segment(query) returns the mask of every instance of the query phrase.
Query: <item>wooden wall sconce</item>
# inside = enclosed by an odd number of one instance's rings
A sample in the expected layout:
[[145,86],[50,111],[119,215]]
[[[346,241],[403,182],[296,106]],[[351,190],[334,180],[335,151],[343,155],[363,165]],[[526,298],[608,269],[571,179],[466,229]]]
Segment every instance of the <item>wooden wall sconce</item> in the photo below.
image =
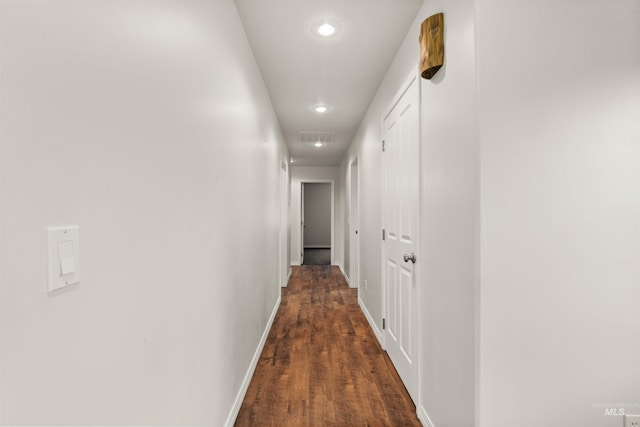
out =
[[421,29],[419,38],[420,48],[420,72],[422,77],[426,79],[431,79],[443,65],[444,59],[444,24],[443,13],[438,13],[427,18],[421,25]]

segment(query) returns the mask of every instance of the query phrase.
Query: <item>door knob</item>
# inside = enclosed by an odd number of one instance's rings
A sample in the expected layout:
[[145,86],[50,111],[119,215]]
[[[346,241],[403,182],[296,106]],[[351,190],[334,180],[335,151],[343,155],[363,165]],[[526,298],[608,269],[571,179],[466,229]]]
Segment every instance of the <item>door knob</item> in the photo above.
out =
[[415,253],[412,252],[411,255],[406,254],[405,253],[403,257],[405,262],[411,261],[411,262],[415,264],[416,262],[416,257]]

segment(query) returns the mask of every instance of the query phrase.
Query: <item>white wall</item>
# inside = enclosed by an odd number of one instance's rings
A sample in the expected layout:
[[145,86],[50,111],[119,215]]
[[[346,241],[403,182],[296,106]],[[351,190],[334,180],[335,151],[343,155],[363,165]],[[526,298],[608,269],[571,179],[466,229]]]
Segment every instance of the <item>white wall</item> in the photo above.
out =
[[300,265],[301,241],[300,231],[301,211],[301,183],[306,181],[310,182],[315,181],[330,180],[334,180],[334,244],[332,248],[333,256],[333,264],[343,266],[344,240],[335,237],[344,235],[344,190],[338,167],[326,166],[327,167],[313,166],[291,166],[291,209],[290,213],[291,235],[290,245],[291,243],[291,265]]
[[431,81],[421,80],[422,112],[422,247],[418,254],[422,277],[422,297],[421,314],[423,357],[421,364],[421,387],[418,407],[425,422],[427,413],[434,426],[473,426],[474,413],[475,289],[477,285],[476,247],[477,243],[477,152],[475,132],[475,92],[474,9],[472,0],[448,1],[427,1],[421,9],[371,105],[341,166],[343,175],[348,176],[348,163],[357,155],[360,172],[361,240],[361,281],[368,280],[368,291],[361,287],[359,295],[377,327],[381,331],[382,308],[381,271],[381,178],[381,122],[394,96],[410,73],[417,73],[419,54],[418,36],[421,22],[434,13],[445,12],[446,64]]
[[321,183],[308,183],[303,184],[304,192],[304,248],[320,247],[331,248],[331,200],[332,188],[331,184]]
[[[480,141],[482,147],[481,270],[481,418],[481,427],[549,426],[621,427],[621,417],[604,415],[605,409],[594,406],[610,403],[640,404],[640,341],[637,334],[640,329],[640,99],[640,3],[636,0],[503,1],[478,0],[478,69]],[[637,407],[626,412],[640,413]]]
[[[232,1],[84,1],[1,1],[0,5],[0,120],[1,281],[0,286],[0,425],[224,425],[279,295],[278,272],[278,173],[281,160],[288,158],[279,126]],[[80,225],[81,284],[53,295],[47,295],[45,282],[44,227],[71,224]],[[251,269],[240,263],[252,259]]]
[[380,289],[380,122],[385,109],[407,74],[418,62],[418,26],[424,18],[441,11],[445,14],[445,65],[432,81],[422,81],[422,251],[422,357],[419,411],[437,427],[454,426],[606,426],[621,426],[621,417],[604,416],[607,402],[627,404],[626,412],[639,413],[640,343],[634,339],[640,326],[636,303],[640,300],[640,132],[638,118],[640,114],[640,4],[635,0],[582,2],[459,0],[426,1],[360,126],[340,171],[348,183],[348,163],[358,155],[361,178],[362,279],[368,280],[369,290],[360,289],[360,296],[378,329],[382,313]]
[[478,282],[477,263],[478,185],[478,153],[476,133],[474,19],[473,0],[428,1],[413,28],[416,40],[418,36],[419,24],[430,15],[443,11],[445,18],[445,64],[431,81],[423,80],[422,91],[422,225],[422,263],[423,284],[421,322],[422,328],[422,358],[421,407],[437,427],[467,427],[473,425],[475,413],[475,300]]

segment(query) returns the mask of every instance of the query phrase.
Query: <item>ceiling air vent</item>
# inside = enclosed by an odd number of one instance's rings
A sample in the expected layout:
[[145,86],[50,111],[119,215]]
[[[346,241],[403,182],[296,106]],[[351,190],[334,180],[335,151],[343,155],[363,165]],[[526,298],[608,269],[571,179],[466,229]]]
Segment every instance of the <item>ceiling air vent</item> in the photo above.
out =
[[305,131],[298,132],[298,142],[312,144],[319,142],[324,144],[333,142],[334,132]]

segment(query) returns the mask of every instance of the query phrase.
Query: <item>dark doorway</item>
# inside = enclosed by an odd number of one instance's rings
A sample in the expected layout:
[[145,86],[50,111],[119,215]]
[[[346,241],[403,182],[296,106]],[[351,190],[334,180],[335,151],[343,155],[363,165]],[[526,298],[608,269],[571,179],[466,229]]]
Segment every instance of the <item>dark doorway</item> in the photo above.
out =
[[303,265],[331,265],[331,248],[304,248],[304,258]]
[[331,183],[303,183],[302,192],[302,221],[303,265],[331,265],[332,226],[331,204],[332,194],[332,187]]

